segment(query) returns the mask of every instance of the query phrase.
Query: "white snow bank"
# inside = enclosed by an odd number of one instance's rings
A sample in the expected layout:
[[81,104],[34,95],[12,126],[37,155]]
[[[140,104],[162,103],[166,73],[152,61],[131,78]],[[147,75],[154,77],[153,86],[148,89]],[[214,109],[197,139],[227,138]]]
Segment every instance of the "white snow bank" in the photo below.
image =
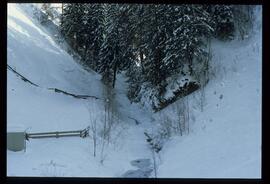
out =
[[99,96],[102,87],[99,81],[100,77],[94,72],[90,73],[86,71],[78,64],[73,61],[72,57],[58,46],[46,30],[32,19],[28,17],[26,13],[21,10],[20,5],[16,4],[8,4],[8,34],[7,38],[8,46],[7,50],[8,50],[7,56],[8,60],[8,64],[25,77],[37,84],[43,87],[47,87],[58,88],[71,93],[77,93],[79,92],[86,95],[95,95]]
[[[211,65],[216,72],[216,78],[212,78],[205,88],[205,92],[206,104],[202,113],[196,105],[200,99],[200,91],[195,92],[189,98],[192,119],[191,120],[192,130],[189,136],[177,137],[166,144],[161,153],[162,161],[157,172],[159,177],[194,178],[261,178],[261,122],[262,84],[262,49],[261,26],[260,28],[250,40],[245,40],[241,42],[235,40],[227,43],[217,41],[213,41],[212,45],[213,51],[213,56]],[[168,108],[164,113],[170,110]],[[261,14],[260,10],[257,14]]]
[[[96,119],[98,127],[103,125],[104,111],[103,101],[90,98],[86,100],[73,98],[60,93],[56,93],[47,90],[47,87],[54,87],[72,93],[78,94],[93,95],[102,98],[103,86],[100,81],[100,76],[93,72],[88,73],[79,65],[63,50],[56,45],[53,40],[44,27],[30,17],[23,11],[32,6],[23,6],[19,4],[8,4],[8,64],[18,72],[41,87],[36,87],[23,81],[11,70],[7,70],[7,120],[8,126],[11,124],[23,124],[29,133],[53,131],[78,130],[83,129],[90,125],[90,117],[89,110],[91,111],[93,119]],[[93,157],[93,135],[90,129],[90,137],[83,139],[79,137],[75,137],[43,139],[30,139],[26,144],[26,152],[15,153],[11,151],[7,151],[7,176],[55,176],[59,177],[63,176],[68,177],[119,177],[128,170],[133,168],[129,161],[142,158],[151,158],[143,133],[146,127],[135,125],[134,120],[127,117],[131,116],[141,122],[145,123],[149,122],[149,117],[140,115],[145,113],[134,104],[130,105],[125,93],[123,78],[122,80],[117,80],[116,98],[115,102],[121,116],[118,125],[112,133],[111,138],[111,143],[105,147],[103,156],[101,156],[101,145],[99,140],[97,147],[97,156]],[[100,163],[103,158],[104,160],[103,164]]]

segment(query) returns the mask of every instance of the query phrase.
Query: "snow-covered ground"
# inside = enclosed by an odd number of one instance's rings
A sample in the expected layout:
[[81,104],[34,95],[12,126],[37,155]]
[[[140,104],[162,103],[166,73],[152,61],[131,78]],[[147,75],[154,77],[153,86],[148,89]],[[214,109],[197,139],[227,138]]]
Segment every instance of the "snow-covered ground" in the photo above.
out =
[[[160,165],[159,172],[159,177],[197,177],[202,178],[209,177],[256,178],[260,178],[261,174],[261,76],[261,51],[256,49],[257,40],[251,40],[246,47],[241,44],[234,44],[233,49],[231,43],[221,45],[216,43],[214,50],[215,55],[213,59],[222,62],[235,60],[236,66],[229,63],[225,70],[227,71],[221,79],[212,80],[205,88],[206,100],[206,105],[203,112],[194,107],[193,112],[195,114],[196,120],[191,134],[184,137],[179,137],[166,144],[162,152],[163,164]],[[196,93],[188,98],[190,99],[195,98]],[[236,68],[230,72],[230,67]]]
[[[8,126],[13,125],[23,125],[27,130],[27,132],[39,132],[69,130],[77,130],[85,128],[90,124],[88,109],[95,110],[91,112],[100,119],[104,110],[103,101],[92,99],[85,100],[75,98],[47,90],[48,87],[61,89],[71,93],[93,95],[98,97],[102,97],[102,90],[103,86],[100,81],[100,76],[93,72],[89,73],[79,65],[64,51],[55,44],[50,35],[45,29],[23,11],[21,5],[8,4],[8,64],[18,72],[41,87],[37,87],[33,86],[23,81],[8,69],[7,94],[7,118]],[[122,141],[110,145],[104,152],[106,157],[102,166],[100,163],[100,145],[97,146],[97,157],[93,157],[93,143],[92,139],[71,138],[51,139],[31,140],[27,143],[26,152],[17,152],[7,151],[7,172],[8,176],[103,176],[121,176],[127,170],[132,168],[129,162],[136,159],[145,158],[149,158],[148,153],[149,152],[143,136],[144,127],[137,126],[133,120],[127,117],[137,118],[138,107],[130,104],[125,96],[123,92],[117,98],[119,102],[119,106],[125,116],[121,118],[121,126],[117,127],[121,133],[119,137],[115,136],[116,142],[118,139]],[[138,117],[138,121],[142,122],[146,119]],[[120,87],[121,83],[116,86]]]
[[199,91],[189,96],[190,104],[192,113],[195,118],[195,122],[192,128],[192,132],[187,136],[174,138],[173,140],[166,144],[161,154],[162,159],[158,174],[159,177],[176,177],[191,178],[195,177],[202,178],[261,178],[261,132],[262,72],[262,49],[261,24],[261,12],[257,12],[257,16],[255,35],[250,40],[240,41],[235,40],[226,43],[213,40],[212,47],[213,52],[212,65],[218,74],[216,78],[212,79],[205,88],[206,105],[202,113],[197,106],[193,106],[200,97]]
[[[212,44],[213,54],[212,65],[217,74],[205,87],[206,105],[202,113],[196,104],[199,97],[199,91],[188,96],[191,112],[194,117],[189,135],[172,137],[164,146],[159,155],[157,177],[198,178],[218,177],[241,178],[259,178],[261,174],[261,71],[262,64],[261,47],[261,25],[258,24],[262,19],[258,15],[257,30],[251,39],[243,41],[222,42],[213,40]],[[90,125],[89,114],[89,108],[98,121],[102,122],[102,114],[104,110],[103,101],[95,99],[78,99],[47,90],[48,87],[61,89],[71,93],[92,95],[103,98],[103,86],[100,80],[100,76],[94,72],[87,72],[56,44],[47,30],[25,12],[27,5],[8,4],[8,65],[27,78],[41,87],[36,87],[21,80],[12,71],[8,70],[7,87],[7,125],[24,125],[28,132],[72,130],[82,129]],[[115,92],[116,96],[115,101],[119,114],[120,122],[115,131],[114,142],[104,150],[105,159],[102,165],[100,161],[101,146],[97,145],[97,156],[93,157],[93,141],[91,137],[83,139],[79,138],[43,139],[30,140],[26,146],[26,152],[17,152],[7,151],[7,176],[45,176],[86,177],[121,177],[127,170],[137,170],[130,162],[137,159],[152,159],[151,154],[144,136],[144,131],[150,132],[155,130],[155,119],[157,115],[135,104],[130,104],[126,96],[126,84],[123,76],[118,76]],[[170,114],[170,106],[161,112]],[[141,123],[137,124],[133,119],[137,119]]]

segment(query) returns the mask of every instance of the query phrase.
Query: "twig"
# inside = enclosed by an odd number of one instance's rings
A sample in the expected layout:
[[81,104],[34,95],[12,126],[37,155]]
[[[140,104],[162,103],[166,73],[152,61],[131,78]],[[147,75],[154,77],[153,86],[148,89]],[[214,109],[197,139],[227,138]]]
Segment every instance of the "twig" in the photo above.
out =
[[128,117],[128,118],[134,120],[136,124],[137,125],[141,123],[136,119],[129,116]]

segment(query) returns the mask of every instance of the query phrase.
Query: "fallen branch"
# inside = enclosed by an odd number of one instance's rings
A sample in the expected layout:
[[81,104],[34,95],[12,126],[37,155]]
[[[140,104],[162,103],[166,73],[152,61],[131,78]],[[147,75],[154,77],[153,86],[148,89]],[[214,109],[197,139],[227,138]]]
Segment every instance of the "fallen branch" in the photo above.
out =
[[17,71],[7,64],[8,69],[12,71],[13,72],[18,76],[24,81],[30,83],[30,84],[35,86],[38,87],[40,86],[32,82],[28,79],[19,73]]
[[[84,99],[90,98],[101,99],[95,96],[87,95],[78,95],[67,92],[57,88],[46,88],[49,90],[53,90],[55,92],[59,93],[63,93],[63,94],[71,96],[75,98]],[[40,87],[40,86],[34,83],[25,77],[21,74],[16,71],[16,70],[11,67],[12,66],[7,65],[8,69],[15,73],[18,76],[24,81],[30,83],[32,85],[37,86],[35,87]]]
[[61,90],[57,88],[47,88],[48,90],[52,90],[58,93],[62,93],[66,95],[71,96],[75,98],[85,99],[90,98],[101,99],[95,96],[87,95],[78,95],[74,94]]
[[152,137],[146,132],[144,132],[144,135],[148,138],[146,140],[149,144],[151,149],[157,153],[162,149],[162,147],[159,143],[155,141],[154,137]]

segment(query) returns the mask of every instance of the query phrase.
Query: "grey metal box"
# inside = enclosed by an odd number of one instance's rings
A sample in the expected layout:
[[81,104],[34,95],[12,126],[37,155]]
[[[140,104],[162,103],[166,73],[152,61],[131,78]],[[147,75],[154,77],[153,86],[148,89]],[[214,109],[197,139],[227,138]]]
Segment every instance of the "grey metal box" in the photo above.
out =
[[17,131],[13,132],[7,132],[7,149],[13,151],[20,151],[25,149],[25,132],[18,132],[20,131],[16,132]]

